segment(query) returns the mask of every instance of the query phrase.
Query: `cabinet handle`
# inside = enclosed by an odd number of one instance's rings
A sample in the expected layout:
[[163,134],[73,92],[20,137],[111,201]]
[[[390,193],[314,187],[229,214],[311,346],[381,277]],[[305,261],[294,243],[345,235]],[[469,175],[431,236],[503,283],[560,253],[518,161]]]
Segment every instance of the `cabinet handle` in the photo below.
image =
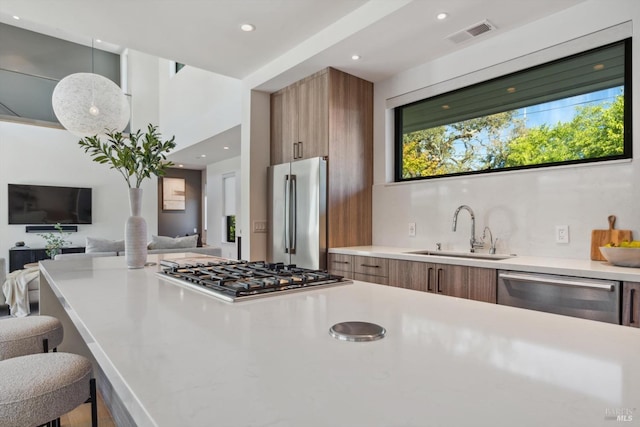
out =
[[630,305],[629,309],[630,313],[630,324],[634,324],[635,323],[634,318],[634,307],[635,289],[631,289],[630,292]]
[[340,264],[349,264],[349,262],[345,261],[340,261],[334,260],[333,263]]
[[377,265],[371,265],[365,264],[361,264],[362,267],[377,268],[381,268]]
[[437,271],[436,283],[437,293],[442,293],[441,282],[441,277],[443,270],[444,269],[438,268]]
[[298,158],[302,158],[303,156],[303,142],[298,142]]
[[432,280],[431,280],[433,272],[434,269],[431,267],[429,267],[427,271],[427,290],[428,292],[432,292]]
[[297,151],[298,151],[297,149],[298,143],[293,143],[293,158],[296,159],[297,159]]

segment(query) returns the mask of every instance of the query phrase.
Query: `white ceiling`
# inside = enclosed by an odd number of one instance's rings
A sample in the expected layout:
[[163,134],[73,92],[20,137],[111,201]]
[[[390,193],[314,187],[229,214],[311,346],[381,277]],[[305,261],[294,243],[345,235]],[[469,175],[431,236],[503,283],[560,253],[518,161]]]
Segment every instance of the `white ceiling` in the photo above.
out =
[[183,167],[189,169],[204,169],[207,165],[231,158],[240,156],[240,124],[234,127],[203,141],[180,150],[167,156],[168,160],[172,161],[176,167]]
[[[375,83],[414,66],[424,63],[480,40],[510,30],[577,4],[583,0],[250,0],[0,0],[0,21],[64,39],[89,45],[93,39],[101,39],[108,50],[130,48],[221,74],[245,80],[254,88],[273,91],[327,66],[335,67]],[[456,45],[446,37],[486,19],[498,29],[471,40]],[[256,25],[256,31],[247,34],[238,29],[243,22]],[[442,22],[435,19],[436,14],[445,11],[450,17]],[[359,54],[362,58],[358,62],[351,59],[352,54]]]

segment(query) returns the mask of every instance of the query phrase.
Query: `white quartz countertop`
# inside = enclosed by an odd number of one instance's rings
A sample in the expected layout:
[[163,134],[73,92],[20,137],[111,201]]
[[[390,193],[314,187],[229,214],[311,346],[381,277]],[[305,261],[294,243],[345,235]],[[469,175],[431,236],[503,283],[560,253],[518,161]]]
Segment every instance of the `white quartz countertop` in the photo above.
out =
[[640,268],[616,267],[606,261],[592,261],[586,258],[582,259],[524,256],[511,256],[506,259],[477,259],[446,256],[446,251],[442,256],[432,255],[425,256],[413,253],[419,249],[380,246],[359,246],[328,249],[329,253],[366,256],[415,261],[449,264],[465,265],[478,267],[517,271],[554,274],[592,278],[640,282]]
[[[139,426],[268,426],[272,427],[509,426],[614,426],[607,418],[621,411],[631,412],[634,424],[640,419],[640,329],[532,311],[361,282],[230,304],[157,277],[158,266],[128,271],[123,257],[41,262],[43,274],[84,337],[90,337],[90,347],[116,389],[134,396],[126,403]],[[335,340],[327,331],[335,323],[354,320],[376,323],[387,329],[386,337],[378,341],[358,343]]]

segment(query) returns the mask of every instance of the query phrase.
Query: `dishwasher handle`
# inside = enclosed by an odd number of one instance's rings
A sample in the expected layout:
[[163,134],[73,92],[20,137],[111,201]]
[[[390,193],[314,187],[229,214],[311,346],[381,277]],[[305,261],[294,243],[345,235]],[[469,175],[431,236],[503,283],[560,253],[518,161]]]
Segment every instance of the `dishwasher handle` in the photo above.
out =
[[594,289],[598,289],[612,292],[614,289],[614,284],[608,284],[592,283],[575,280],[566,280],[553,278],[553,279],[538,275],[534,275],[510,273],[500,273],[498,278],[508,280],[523,281],[535,283],[539,283],[562,286],[576,287]]

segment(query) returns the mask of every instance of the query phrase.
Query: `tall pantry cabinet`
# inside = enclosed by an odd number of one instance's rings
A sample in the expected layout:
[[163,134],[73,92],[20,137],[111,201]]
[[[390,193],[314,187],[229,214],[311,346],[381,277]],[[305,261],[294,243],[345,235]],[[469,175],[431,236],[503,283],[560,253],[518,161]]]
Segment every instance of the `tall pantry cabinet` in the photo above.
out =
[[370,245],[372,240],[371,197],[373,177],[373,84],[369,82],[332,68],[327,68],[278,91],[271,95],[271,165],[315,157],[328,157],[327,210],[328,247],[338,247],[362,245]]

